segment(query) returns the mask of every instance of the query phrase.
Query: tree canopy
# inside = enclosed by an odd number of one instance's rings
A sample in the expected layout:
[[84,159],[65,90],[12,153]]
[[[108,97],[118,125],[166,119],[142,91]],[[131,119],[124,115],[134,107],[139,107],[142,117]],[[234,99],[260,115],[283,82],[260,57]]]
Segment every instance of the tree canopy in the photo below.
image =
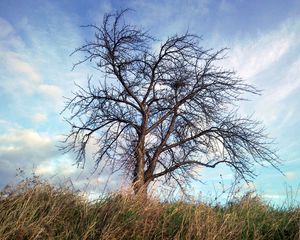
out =
[[72,113],[68,120],[71,128],[65,140],[64,151],[75,151],[77,163],[85,163],[87,146],[92,139],[97,145],[97,150],[94,154],[95,166],[103,165],[113,171],[121,171],[130,178],[135,192],[146,191],[150,183],[157,179],[167,182],[174,181],[184,190],[187,183],[193,179],[199,180],[195,173],[202,167],[214,168],[221,164],[227,165],[241,178],[248,180],[255,176],[253,165],[268,163],[277,168],[279,159],[272,147],[272,141],[269,140],[261,123],[249,117],[241,117],[237,112],[236,106],[245,93],[258,94],[259,92],[254,86],[247,84],[232,71],[224,69],[220,63],[227,49],[215,50],[201,48],[201,37],[188,33],[172,36],[160,42],[138,27],[125,23],[124,16],[127,10],[104,15],[102,25],[88,25],[95,33],[94,38],[75,50],[76,53],[83,53],[85,57],[78,64],[89,61],[99,72],[100,80],[89,79],[87,87],[79,86],[73,97],[68,100],[65,109]]

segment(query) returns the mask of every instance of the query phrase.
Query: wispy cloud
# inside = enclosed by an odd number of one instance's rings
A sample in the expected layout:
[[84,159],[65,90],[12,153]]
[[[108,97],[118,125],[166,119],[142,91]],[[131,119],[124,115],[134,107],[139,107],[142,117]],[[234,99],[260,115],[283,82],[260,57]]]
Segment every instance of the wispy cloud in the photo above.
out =
[[[63,90],[57,85],[44,83],[43,78],[34,65],[22,59],[22,57],[16,53],[13,53],[8,51],[3,53],[2,58],[0,62],[4,71],[6,72],[6,76],[0,84],[1,87],[7,91],[15,95],[22,95],[27,94],[32,95],[37,93],[50,98],[50,101],[56,100],[60,101],[63,95]],[[12,77],[15,81],[10,81]],[[20,88],[23,91],[19,91]]]
[[278,71],[278,75],[281,76],[274,84],[269,85],[268,89],[264,91],[260,101],[256,106],[256,112],[264,122],[268,124],[274,124],[277,120],[276,127],[277,131],[285,127],[296,120],[295,115],[298,115],[298,102],[291,99],[293,96],[297,96],[300,92],[300,58],[289,64],[281,71],[285,71],[283,77]]
[[[22,37],[8,21],[1,19],[0,26],[4,26],[5,32],[0,35],[0,48],[1,52],[0,63],[0,70],[2,74],[0,77],[0,93],[3,92],[11,97],[13,101],[17,102],[32,101],[32,105],[26,106],[28,114],[30,114],[40,108],[41,109],[47,104],[48,108],[43,110],[49,112],[62,108],[63,101],[61,96],[65,95],[63,89],[68,90],[62,87],[64,81],[58,80],[66,76],[55,64],[59,65],[56,59],[53,63],[43,60],[49,58],[44,54],[42,59],[41,54],[35,46],[27,43],[34,39],[35,42],[42,42],[46,45],[43,51],[51,47],[51,43],[47,43],[42,39],[38,40],[35,32],[30,29],[28,22],[24,29]],[[23,44],[8,45],[8,39],[12,40],[16,39]],[[29,115],[27,118],[33,118],[34,123],[43,119],[40,118],[33,117]],[[20,114],[21,112],[25,114],[25,111],[20,111],[16,111],[16,119]],[[24,33],[28,34],[26,41],[21,39],[24,37]],[[59,50],[53,49],[54,52]],[[51,68],[47,67],[51,64]]]
[[254,85],[263,90],[262,95],[250,102],[243,103],[240,110],[244,114],[255,113],[255,117],[262,121],[270,128],[276,123],[275,131],[279,131],[287,125],[291,120],[295,121],[295,115],[297,112],[298,105],[296,101],[291,101],[290,97],[297,94],[300,88],[300,57],[299,53],[300,45],[299,40],[300,21],[297,19],[289,19],[279,25],[276,29],[262,33],[261,32],[254,35],[236,39],[232,44],[228,59],[224,59],[225,67],[236,70],[237,74],[242,77],[245,81]]
[[286,72],[285,77],[281,79],[279,83],[277,83],[274,89],[270,95],[267,97],[274,102],[279,102],[283,100],[292,94],[300,88],[300,55],[298,59],[290,65]]
[[0,18],[0,24],[1,30],[0,35],[0,39],[2,39],[6,38],[10,35],[14,33],[14,29],[11,25],[11,24],[4,19],[2,18]]
[[27,79],[30,81],[37,82],[42,79],[40,75],[37,71],[32,65],[24,60],[23,61],[21,57],[19,54],[8,51],[2,55],[3,58],[2,63],[6,70],[16,75],[22,76],[23,80]]
[[0,17],[0,30],[1,28],[0,35],[0,48],[1,52],[4,48],[15,48],[24,46],[24,44],[20,37],[16,34],[16,31],[12,25],[6,20]]
[[235,42],[230,52],[230,56],[228,60],[228,65],[234,68],[243,79],[249,80],[268,68],[272,67],[272,64],[276,63],[290,48],[294,42],[295,38],[293,32],[287,31],[286,27],[281,27],[280,29],[272,32],[266,33],[261,34],[256,37],[247,39],[240,42]]

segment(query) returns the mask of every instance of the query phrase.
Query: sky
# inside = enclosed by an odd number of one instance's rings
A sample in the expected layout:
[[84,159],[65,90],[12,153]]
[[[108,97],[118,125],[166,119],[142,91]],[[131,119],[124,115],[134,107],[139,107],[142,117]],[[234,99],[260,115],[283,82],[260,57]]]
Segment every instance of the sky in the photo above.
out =
[[[87,161],[85,169],[77,168],[71,154],[62,154],[57,147],[69,128],[60,113],[64,106],[64,97],[72,96],[72,91],[76,90],[74,83],[86,85],[88,75],[99,75],[88,63],[80,65],[72,71],[72,65],[82,59],[81,54],[69,55],[78,47],[93,37],[93,33],[79,26],[90,24],[101,24],[103,14],[126,8],[135,9],[126,16],[127,22],[140,26],[157,38],[163,40],[172,35],[188,32],[202,36],[203,40],[201,44],[206,48],[220,49],[225,47],[229,49],[223,66],[234,71],[245,81],[263,90],[261,96],[251,96],[248,102],[240,103],[239,112],[244,115],[253,114],[254,118],[264,123],[270,138],[275,139],[275,147],[282,162],[281,169],[284,175],[270,166],[264,167],[256,166],[257,176],[253,183],[241,185],[244,190],[256,190],[266,201],[277,204],[283,204],[288,197],[300,201],[297,191],[300,185],[300,16],[300,2],[296,0],[277,1],[273,0],[260,1],[232,0],[190,0],[156,1],[136,0],[120,1],[98,0],[59,0],[35,0],[0,0],[0,188],[17,182],[20,178],[18,169],[22,169],[26,178],[32,172],[55,183],[70,182],[77,188],[88,191],[89,196],[97,196],[103,189],[114,190],[126,184],[121,176],[110,176],[105,171],[101,176],[96,172],[91,174],[94,166],[92,161]],[[220,167],[212,170],[200,169],[202,183],[193,183],[192,193],[208,198],[217,194],[230,185],[234,175],[226,168]]]

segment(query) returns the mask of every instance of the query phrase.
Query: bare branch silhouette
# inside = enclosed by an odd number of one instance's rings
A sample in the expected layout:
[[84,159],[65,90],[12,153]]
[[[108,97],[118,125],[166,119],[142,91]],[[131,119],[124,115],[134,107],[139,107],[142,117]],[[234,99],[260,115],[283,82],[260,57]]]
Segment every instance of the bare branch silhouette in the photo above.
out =
[[199,44],[202,38],[192,34],[175,35],[162,42],[158,50],[153,47],[157,40],[135,26],[126,24],[123,19],[125,11],[105,15],[101,26],[89,25],[95,32],[95,38],[74,51],[83,53],[85,57],[80,63],[88,61],[94,63],[99,70],[103,71],[109,80],[102,80],[95,84],[89,79],[87,88],[79,87],[73,98],[69,99],[64,111],[69,110],[72,114],[68,120],[72,128],[65,140],[64,151],[75,151],[77,162],[85,164],[87,143],[96,138],[98,150],[94,156],[97,167],[104,160],[113,170],[121,170],[125,174],[129,174],[136,194],[143,189],[145,193],[149,184],[157,178],[164,178],[167,183],[171,179],[175,180],[182,189],[195,176],[191,173],[196,166],[213,168],[220,164],[225,164],[246,181],[255,176],[253,169],[254,165],[268,163],[278,168],[279,159],[271,147],[272,141],[269,141],[261,124],[250,117],[240,117],[234,109],[237,102],[243,100],[242,93],[260,94],[256,88],[243,82],[233,71],[229,71],[220,67],[219,61],[223,59],[226,49],[216,51],[203,49]]

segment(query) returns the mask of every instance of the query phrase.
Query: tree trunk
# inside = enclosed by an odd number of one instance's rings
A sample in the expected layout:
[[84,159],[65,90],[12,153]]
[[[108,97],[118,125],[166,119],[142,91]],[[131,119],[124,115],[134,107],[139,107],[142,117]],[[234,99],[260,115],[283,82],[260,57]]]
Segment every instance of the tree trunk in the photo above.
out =
[[148,183],[143,182],[145,181],[138,180],[134,182],[133,181],[133,186],[134,194],[146,199],[147,197],[147,193]]
[[144,112],[143,117],[143,121],[141,125],[139,137],[135,151],[136,163],[134,174],[133,184],[133,188],[135,195],[140,194],[144,196],[145,197],[147,197],[147,188],[149,184],[146,180],[145,177],[145,142],[146,132],[148,121],[148,114]]
[[141,135],[138,143],[136,147],[136,154],[135,152],[136,158],[136,163],[134,175],[133,184],[133,189],[135,194],[140,194],[147,195],[147,188],[145,185],[145,177],[144,173],[145,161],[145,150],[144,148],[145,136]]

